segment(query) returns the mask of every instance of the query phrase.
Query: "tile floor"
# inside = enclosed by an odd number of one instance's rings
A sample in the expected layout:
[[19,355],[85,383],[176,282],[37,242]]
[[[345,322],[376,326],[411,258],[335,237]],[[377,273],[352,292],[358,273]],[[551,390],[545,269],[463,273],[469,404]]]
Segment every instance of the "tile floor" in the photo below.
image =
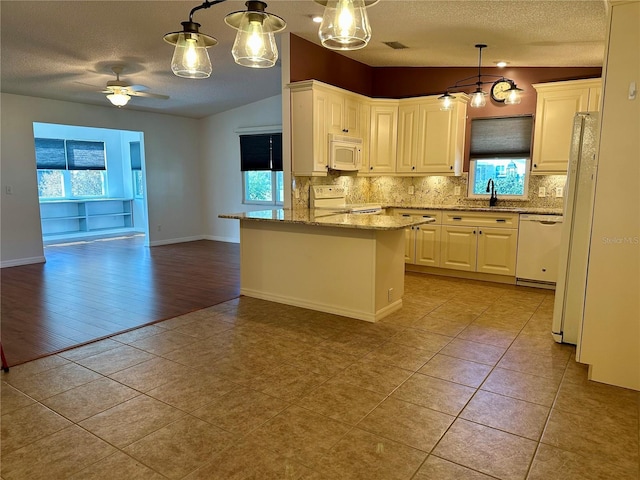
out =
[[573,361],[574,347],[555,344],[549,334],[553,303],[552,292],[493,284],[407,274],[404,308],[376,325],[244,297],[12,368],[2,379],[1,480],[72,479],[382,479],[528,479],[532,480],[611,479],[639,479],[639,393],[588,381],[585,367]]

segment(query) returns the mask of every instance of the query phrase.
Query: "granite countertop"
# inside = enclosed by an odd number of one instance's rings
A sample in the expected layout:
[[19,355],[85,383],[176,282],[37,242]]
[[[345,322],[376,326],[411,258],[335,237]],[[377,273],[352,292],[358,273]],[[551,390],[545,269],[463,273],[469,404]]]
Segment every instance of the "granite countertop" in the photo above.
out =
[[383,205],[383,208],[388,208],[424,210],[441,210],[464,211],[492,212],[526,214],[538,214],[561,215],[563,214],[563,208],[539,207],[526,207],[498,206],[491,207],[487,205],[478,206],[468,205],[390,205]]
[[218,218],[272,222],[301,224],[313,226],[322,226],[374,230],[397,230],[416,225],[421,225],[435,221],[435,219],[419,217],[405,217],[393,215],[374,215],[345,213],[341,211],[302,209],[275,209],[238,213],[220,214]]

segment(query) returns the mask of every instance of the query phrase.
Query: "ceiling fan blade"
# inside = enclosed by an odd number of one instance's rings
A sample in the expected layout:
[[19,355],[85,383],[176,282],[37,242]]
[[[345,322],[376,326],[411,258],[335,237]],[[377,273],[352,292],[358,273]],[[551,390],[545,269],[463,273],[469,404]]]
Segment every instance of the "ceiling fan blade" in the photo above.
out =
[[127,88],[132,91],[140,92],[149,90],[149,88],[143,85],[129,85]]
[[104,87],[105,86],[96,85],[78,81],[74,81],[74,83],[85,87],[89,87],[93,89],[103,89]]
[[156,94],[147,92],[133,91],[129,91],[128,94],[132,96],[136,96],[152,98],[161,99],[169,99],[170,97],[166,95]]

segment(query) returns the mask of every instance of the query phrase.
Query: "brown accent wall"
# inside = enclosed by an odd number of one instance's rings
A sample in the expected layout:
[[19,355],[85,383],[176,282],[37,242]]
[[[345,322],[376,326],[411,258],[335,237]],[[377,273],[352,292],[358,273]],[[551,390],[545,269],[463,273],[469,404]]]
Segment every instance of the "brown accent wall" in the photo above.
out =
[[[476,77],[460,83],[473,83],[477,80],[478,67],[370,67],[296,36],[291,34],[291,82],[314,79],[374,98],[405,98],[441,94],[450,86],[462,79],[474,76]],[[481,68],[482,75],[491,75],[504,76],[515,81],[519,88],[523,89],[522,102],[518,105],[510,106],[494,102],[488,97],[486,106],[480,109],[468,108],[465,138],[470,138],[471,120],[475,118],[511,116],[518,115],[535,114],[536,102],[536,93],[531,84],[592,78],[599,78],[602,73],[602,67],[517,67],[500,69],[496,67]],[[469,157],[469,142],[466,142],[465,151],[464,171],[468,171]],[[490,88],[488,83],[482,87],[488,93]],[[491,77],[483,77],[481,81],[491,81]],[[467,87],[467,93],[473,91],[473,87]]]

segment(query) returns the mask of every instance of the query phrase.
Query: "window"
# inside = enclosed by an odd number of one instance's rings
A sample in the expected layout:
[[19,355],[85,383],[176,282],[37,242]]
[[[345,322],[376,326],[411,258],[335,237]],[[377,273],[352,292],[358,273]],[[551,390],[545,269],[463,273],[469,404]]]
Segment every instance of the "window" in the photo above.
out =
[[284,193],[282,159],[282,134],[240,135],[241,167],[243,174],[243,204],[258,204],[281,205],[284,201]]
[[60,198],[101,197],[105,196],[105,148],[103,142],[76,141],[72,140],[35,138],[35,147],[39,198]]
[[487,189],[489,180],[493,180],[497,194],[502,197],[527,199],[528,193],[528,178],[533,120],[533,116],[527,116],[495,118],[472,119],[468,196],[472,198],[482,198],[491,196]]
[[134,197],[139,198],[144,196],[142,169],[140,142],[130,142],[130,155],[132,176]]

